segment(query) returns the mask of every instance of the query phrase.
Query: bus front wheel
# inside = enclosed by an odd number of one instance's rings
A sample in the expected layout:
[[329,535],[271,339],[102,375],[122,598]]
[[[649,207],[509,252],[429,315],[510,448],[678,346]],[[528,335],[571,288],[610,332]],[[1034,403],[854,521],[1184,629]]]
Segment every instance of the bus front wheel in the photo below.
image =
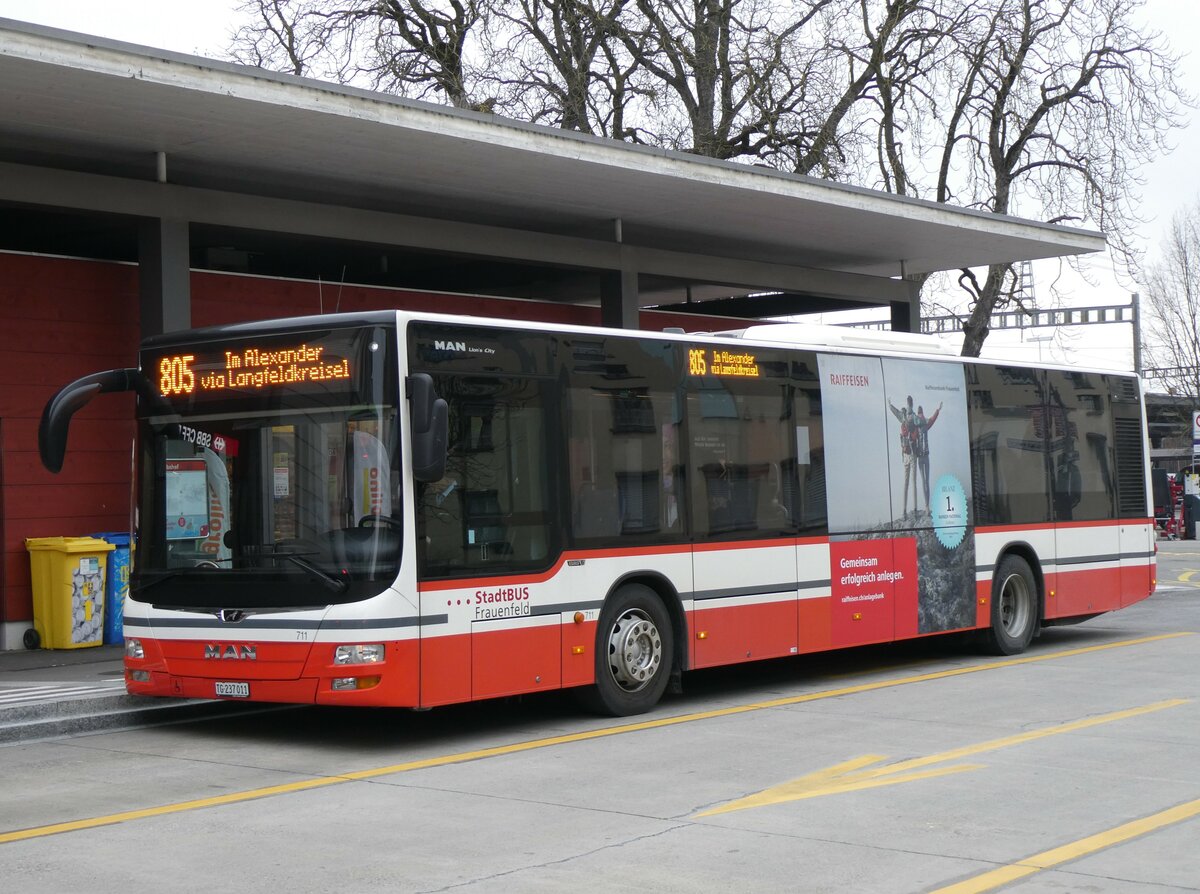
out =
[[1028,563],[1021,556],[1007,555],[998,565],[993,577],[991,608],[991,624],[985,638],[989,651],[1003,655],[1013,655],[1024,651],[1032,640],[1037,627],[1038,617],[1038,593],[1035,579]]
[[640,584],[629,584],[620,588],[605,604],[597,629],[595,685],[580,690],[579,695],[585,707],[597,712],[618,716],[626,716],[647,712],[660,700],[668,683],[674,651],[671,621],[662,601],[652,589]]

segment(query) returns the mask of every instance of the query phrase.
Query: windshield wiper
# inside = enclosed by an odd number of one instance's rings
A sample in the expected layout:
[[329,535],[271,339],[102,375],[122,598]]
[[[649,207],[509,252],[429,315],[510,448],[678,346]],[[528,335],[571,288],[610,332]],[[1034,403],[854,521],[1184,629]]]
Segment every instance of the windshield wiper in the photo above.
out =
[[308,554],[277,551],[269,555],[278,558],[283,558],[291,562],[318,579],[321,583],[333,592],[340,594],[344,592],[349,585],[349,581],[345,577],[339,578],[325,571],[304,557]]
[[151,579],[141,581],[137,584],[130,587],[131,592],[139,593],[152,588],[167,580],[175,578],[187,572],[218,567],[218,563],[232,561],[232,559],[205,559],[194,565],[166,569]]
[[[347,577],[339,577],[329,573],[307,559],[306,556],[319,555],[317,551],[291,551],[273,548],[255,553],[254,557],[262,558],[285,559],[298,567],[320,582],[326,589],[338,594],[344,593],[350,583]],[[142,581],[135,586],[131,586],[131,592],[139,593],[154,587],[167,580],[175,578],[185,573],[216,566],[217,563],[235,561],[231,558],[207,560],[197,565],[168,569],[149,580]]]
[[152,588],[165,581],[177,577],[185,571],[191,569],[179,568],[164,571],[152,579],[146,580],[142,580],[135,584],[131,584],[130,589],[131,593],[139,593]]

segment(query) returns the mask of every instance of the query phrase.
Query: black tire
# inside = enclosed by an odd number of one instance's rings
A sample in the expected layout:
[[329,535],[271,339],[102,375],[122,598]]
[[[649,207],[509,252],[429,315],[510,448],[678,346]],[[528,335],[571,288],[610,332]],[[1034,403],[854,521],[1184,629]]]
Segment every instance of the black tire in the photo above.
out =
[[36,650],[40,647],[41,641],[38,631],[34,628],[28,628],[23,635],[23,644],[27,650]]
[[646,712],[658,704],[668,684],[674,656],[673,630],[670,617],[659,596],[649,586],[630,584],[622,587],[609,599],[602,610],[596,636],[595,685],[577,690],[578,699],[588,710],[615,716],[628,716]]
[[1002,655],[1013,655],[1023,652],[1031,642],[1037,629],[1039,600],[1037,584],[1029,564],[1018,555],[1007,555],[999,563],[993,575],[991,606],[991,625],[985,636],[985,643],[990,653]]

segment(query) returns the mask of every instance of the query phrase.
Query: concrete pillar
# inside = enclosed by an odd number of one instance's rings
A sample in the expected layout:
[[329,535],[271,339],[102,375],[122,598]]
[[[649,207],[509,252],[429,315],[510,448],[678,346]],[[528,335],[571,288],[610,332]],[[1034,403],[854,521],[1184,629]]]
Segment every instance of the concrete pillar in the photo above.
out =
[[897,332],[908,332],[919,333],[921,329],[919,289],[914,287],[912,291],[912,296],[907,300],[890,302],[891,330]]
[[629,248],[623,245],[623,222],[619,219],[614,219],[613,239],[620,247],[620,269],[603,272],[601,276],[601,321],[603,326],[626,329],[638,329],[640,308],[637,270]]
[[191,327],[190,290],[190,253],[189,226],[187,221],[152,218],[141,221],[138,244],[141,335],[145,337]]

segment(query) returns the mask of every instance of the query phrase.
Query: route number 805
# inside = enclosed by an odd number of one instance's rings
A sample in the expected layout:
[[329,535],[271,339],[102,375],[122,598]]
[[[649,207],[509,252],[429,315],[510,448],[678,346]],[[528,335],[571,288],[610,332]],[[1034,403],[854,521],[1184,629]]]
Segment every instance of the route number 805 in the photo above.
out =
[[184,394],[191,394],[195,388],[196,380],[195,374],[190,365],[194,359],[194,355],[178,355],[162,358],[159,365],[160,381],[160,393],[165,396]]

